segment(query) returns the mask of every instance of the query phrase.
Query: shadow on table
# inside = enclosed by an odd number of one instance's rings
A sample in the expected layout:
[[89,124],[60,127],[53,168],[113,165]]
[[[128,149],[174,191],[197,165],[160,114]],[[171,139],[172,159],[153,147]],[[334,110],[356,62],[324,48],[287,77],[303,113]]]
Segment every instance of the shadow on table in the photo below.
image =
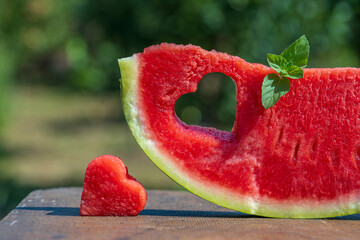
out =
[[[145,209],[139,214],[142,216],[155,216],[178,217],[193,217],[232,218],[267,218],[260,216],[252,215],[240,212],[232,211],[215,211],[177,210],[152,209]],[[80,216],[79,212],[81,208],[75,207],[17,207],[16,210],[24,210],[43,211],[48,212],[44,215],[59,216]],[[353,214],[353,215],[331,218],[326,218],[328,220],[360,220],[360,214]],[[317,218],[319,219],[302,219],[305,220],[320,220],[325,218]]]
[[[173,210],[151,209],[145,209],[139,214],[145,216],[162,216],[185,217],[233,217],[256,218],[262,218],[254,215],[250,215],[243,213],[239,212],[223,211],[200,211],[178,210]],[[63,216],[80,216],[79,212],[81,208],[73,207],[17,207],[16,210],[26,210],[41,211],[48,212],[44,215]]]
[[[248,214],[240,212],[232,211],[201,211],[177,210],[173,210],[151,209],[145,209],[139,214],[142,215],[163,216],[184,217],[208,217],[231,218],[269,218],[255,215]],[[332,220],[360,220],[360,214],[354,214],[350,215],[332,218],[326,218],[302,219],[305,220],[317,220],[321,219]],[[282,219],[280,218],[272,218],[275,219]]]
[[241,212],[229,211],[204,211],[198,210],[200,211],[192,210],[174,210],[152,209],[145,209],[139,214],[141,215],[162,216],[183,217],[209,217],[230,218],[262,218],[264,217],[247,214]]
[[79,212],[80,210],[80,208],[76,207],[17,207],[16,210],[25,210],[42,211],[49,212],[45,214],[47,215],[60,216],[80,216]]

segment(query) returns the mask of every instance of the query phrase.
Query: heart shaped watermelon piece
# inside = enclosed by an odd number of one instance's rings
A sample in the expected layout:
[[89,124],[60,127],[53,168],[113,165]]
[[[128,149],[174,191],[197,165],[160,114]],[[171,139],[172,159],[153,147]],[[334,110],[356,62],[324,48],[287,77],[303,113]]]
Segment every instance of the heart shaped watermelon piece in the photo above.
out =
[[147,199],[147,195],[143,186],[134,178],[128,174],[128,170],[120,158],[110,155],[104,155],[97,158],[90,162],[86,170],[83,189],[81,199],[80,214],[84,216],[132,216],[137,215],[144,209]]
[[[141,53],[119,60],[121,72],[122,96],[125,117],[132,132],[138,143],[155,164],[174,180],[195,194],[219,205],[247,213],[272,217],[309,218],[332,217],[356,213],[360,211],[360,68],[304,69],[304,77],[296,80],[292,79],[290,91],[278,101],[276,105],[265,111],[261,101],[261,87],[264,76],[275,71],[261,64],[251,64],[240,58],[190,45],[161,44],[147,48]],[[236,99],[237,103],[235,120],[231,133],[213,128],[187,125],[176,116],[174,108],[176,102],[182,95],[196,91],[199,82],[203,76],[212,72],[221,72],[232,78],[236,85]]]

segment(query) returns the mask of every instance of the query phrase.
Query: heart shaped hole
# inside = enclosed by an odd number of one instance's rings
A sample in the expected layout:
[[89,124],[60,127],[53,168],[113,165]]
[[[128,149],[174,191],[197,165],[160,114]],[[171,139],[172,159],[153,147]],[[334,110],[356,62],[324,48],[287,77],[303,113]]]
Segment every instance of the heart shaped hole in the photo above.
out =
[[208,73],[200,80],[197,91],[193,93],[189,93],[184,95],[179,98],[175,105],[175,111],[178,117],[184,122],[189,125],[198,125],[206,127],[214,127],[220,130],[227,131],[231,131],[234,122],[236,110],[236,91],[235,84],[232,78],[220,72]]

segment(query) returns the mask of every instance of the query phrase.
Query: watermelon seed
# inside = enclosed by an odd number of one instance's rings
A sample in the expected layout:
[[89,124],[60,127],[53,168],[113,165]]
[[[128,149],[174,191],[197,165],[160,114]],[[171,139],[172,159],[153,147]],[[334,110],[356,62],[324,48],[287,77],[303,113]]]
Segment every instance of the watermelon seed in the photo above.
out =
[[298,139],[294,149],[293,161],[295,164],[298,160],[298,154],[300,146],[300,139]]
[[277,145],[278,145],[283,137],[284,129],[284,127],[282,126],[279,132],[278,138],[276,144]]
[[340,161],[339,153],[338,150],[332,150],[331,159],[332,163],[335,168],[338,168]]
[[318,140],[319,139],[315,138],[312,144],[312,151],[314,154],[317,150],[318,146]]
[[360,146],[357,146],[355,151],[355,155],[356,165],[358,168],[359,170],[360,168]]

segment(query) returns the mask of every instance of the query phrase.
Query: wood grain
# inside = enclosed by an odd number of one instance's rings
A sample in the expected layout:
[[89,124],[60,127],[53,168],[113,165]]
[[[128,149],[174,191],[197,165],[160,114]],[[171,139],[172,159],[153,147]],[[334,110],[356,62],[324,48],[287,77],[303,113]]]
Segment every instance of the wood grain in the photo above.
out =
[[57,188],[59,189],[38,190],[31,193],[7,216],[0,223],[0,240],[27,239],[113,239],[120,240],[139,239],[143,240],[160,239],[295,239],[360,239],[360,214],[330,219],[280,219],[264,218],[233,211],[220,207],[197,197],[188,192],[148,190],[148,202],[145,208],[139,216],[131,217],[83,217],[79,215],[79,208],[81,192],[81,188]]

